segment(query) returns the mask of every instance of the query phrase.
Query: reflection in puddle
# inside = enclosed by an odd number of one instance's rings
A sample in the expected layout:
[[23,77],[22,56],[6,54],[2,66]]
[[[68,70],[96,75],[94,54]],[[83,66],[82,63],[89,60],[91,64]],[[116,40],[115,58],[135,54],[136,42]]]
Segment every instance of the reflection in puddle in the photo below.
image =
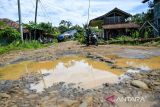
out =
[[25,73],[34,72],[38,72],[42,74],[43,75],[43,79],[36,84],[31,84],[31,89],[35,89],[40,92],[41,91],[45,88],[49,87],[53,85],[53,83],[63,82],[70,83],[74,83],[84,88],[91,88],[96,87],[103,84],[104,83],[114,83],[118,82],[118,77],[123,73],[121,70],[117,69],[113,69],[105,63],[91,60],[84,57],[78,56],[74,56],[70,57],[66,57],[60,58],[54,61],[33,62],[25,62],[18,64],[10,65],[6,67],[0,68],[0,73],[4,76],[0,79],[7,80],[15,80]]
[[71,61],[66,64],[67,63],[58,63],[56,67],[52,69],[48,70],[41,70],[42,75],[43,74],[47,74],[49,73],[51,75],[45,76],[43,77],[43,81],[42,79],[38,84],[33,84],[31,85],[31,89],[35,89],[39,92],[43,90],[44,87],[47,88],[53,85],[53,83],[64,82],[69,83],[73,83],[77,84],[82,87],[85,88],[92,88],[107,82],[108,83],[116,83],[118,80],[118,75],[115,74],[111,72],[94,68],[93,66],[86,62],[82,60],[83,61]]

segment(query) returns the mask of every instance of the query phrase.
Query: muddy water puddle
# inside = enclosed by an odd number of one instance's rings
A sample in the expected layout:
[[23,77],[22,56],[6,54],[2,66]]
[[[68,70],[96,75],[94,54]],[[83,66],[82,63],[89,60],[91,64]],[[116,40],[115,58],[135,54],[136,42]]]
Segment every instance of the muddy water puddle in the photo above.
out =
[[[68,83],[72,83],[76,84],[81,87],[86,88],[94,88],[99,86],[103,84],[104,83],[112,83],[110,84],[117,83],[120,79],[120,77],[124,76],[124,72],[138,72],[129,68],[128,71],[125,71],[121,69],[114,69],[106,63],[102,62],[95,61],[82,56],[71,56],[69,57],[63,57],[53,61],[30,62],[21,62],[23,63],[9,65],[5,67],[0,68],[0,80],[16,80],[20,77],[26,73],[35,72],[37,72],[41,74],[43,78],[38,83],[34,84],[30,84],[31,89],[35,89],[39,92],[43,91],[44,88],[46,88],[50,87],[55,83],[63,82]],[[112,59],[116,60],[116,65],[120,67],[129,67],[127,66],[139,67],[146,71],[152,69],[160,69],[160,57],[155,57],[148,59],[139,59],[121,58],[114,56],[106,56],[111,58]]]
[[53,83],[63,82],[70,83],[74,83],[84,88],[91,88],[96,87],[104,83],[116,83],[118,80],[120,75],[123,74],[123,71],[119,70],[115,70],[113,69],[105,63],[96,61],[80,56],[74,56],[70,57],[66,57],[60,58],[54,61],[31,62],[24,62],[17,64],[9,65],[0,69],[0,75],[2,75],[0,78],[2,80],[15,80],[19,78],[21,76],[26,73],[34,72],[38,72],[43,75],[43,76],[42,80],[35,84],[29,84],[31,85],[31,89],[36,89],[37,91],[41,91],[44,89],[42,88],[47,88],[53,85]]
[[149,70],[153,70],[160,69],[160,56],[158,56],[147,58],[142,59],[136,58],[125,58],[119,57],[115,55],[108,55],[110,56],[105,56],[110,58],[111,58],[111,59],[116,61],[116,65],[120,67],[125,67],[140,68],[138,69],[146,71]]

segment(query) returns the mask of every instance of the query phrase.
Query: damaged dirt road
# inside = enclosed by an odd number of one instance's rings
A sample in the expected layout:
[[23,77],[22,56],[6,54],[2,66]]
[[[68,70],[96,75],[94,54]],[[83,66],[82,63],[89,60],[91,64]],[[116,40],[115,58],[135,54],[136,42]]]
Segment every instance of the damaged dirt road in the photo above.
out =
[[1,55],[0,56],[0,107],[106,107],[110,106],[127,107],[159,107],[160,103],[160,48],[154,47],[132,46],[109,45],[95,46],[91,46],[87,47],[73,41],[69,41],[67,42],[59,43],[46,48],[34,50],[14,51]]
[[79,54],[84,55],[88,53],[94,55],[107,56],[112,56],[112,55],[121,57],[132,58],[146,58],[154,56],[160,56],[160,48],[152,47],[134,46],[127,46],[109,45],[93,46],[87,47],[76,42],[70,41],[69,42],[65,42],[56,44],[42,49],[32,50],[16,51],[12,51],[6,54],[0,55],[0,65],[8,64],[9,63],[13,63],[26,60],[33,60],[37,61],[44,60],[51,60],[60,57],[64,56],[69,55]]

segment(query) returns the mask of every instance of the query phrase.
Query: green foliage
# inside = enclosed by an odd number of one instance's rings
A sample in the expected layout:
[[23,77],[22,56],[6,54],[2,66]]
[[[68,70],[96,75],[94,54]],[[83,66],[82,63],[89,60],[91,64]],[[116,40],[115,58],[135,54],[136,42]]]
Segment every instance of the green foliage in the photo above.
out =
[[38,24],[37,28],[38,26],[38,30],[39,29],[43,30],[48,33],[52,33],[53,31],[52,27],[52,23],[47,22],[49,23],[45,23],[41,22],[43,23]]
[[63,20],[58,24],[61,26],[67,27],[69,29],[72,25],[73,24],[69,21]]
[[28,24],[23,25],[30,30],[30,31],[35,29],[39,29],[44,31],[48,33],[52,33],[53,32],[52,23],[48,23],[50,22],[46,23],[42,22],[43,23],[36,24],[33,22],[31,22]]
[[7,41],[7,43],[10,43],[16,40],[20,39],[20,33],[15,29],[8,27],[0,31],[0,39],[3,39]]
[[59,24],[59,28],[58,26],[59,31],[61,34],[67,31],[72,29],[73,25],[72,27],[72,22],[64,20],[62,20]]
[[93,20],[90,22],[90,26],[96,27],[97,26],[102,26],[103,25],[103,21],[101,20]]
[[77,31],[80,35],[84,35],[84,31],[85,31],[81,26],[77,25],[73,26],[69,29],[72,30],[77,30]]
[[5,26],[4,22],[0,21],[0,27],[4,27]]
[[24,24],[25,27],[30,30],[33,30],[38,28],[38,24],[33,23],[35,22],[31,22],[28,24]]
[[133,16],[132,15],[131,21],[138,24],[142,25],[145,21],[144,18],[144,14],[143,13],[141,14],[137,14]]
[[55,39],[57,39],[58,35],[62,34],[61,33],[58,27],[54,27],[53,30],[53,34]]
[[25,41],[23,42],[19,41],[15,41],[10,44],[6,46],[1,46],[0,49],[0,54],[14,50],[18,50],[31,49],[44,48],[42,47],[48,46],[43,44],[42,44],[37,41]]
[[113,40],[126,41],[133,40],[133,38],[128,36],[122,35],[124,36],[122,36],[112,39]]
[[133,16],[132,15],[131,21],[141,25],[147,21],[149,21],[153,20],[154,15],[153,14],[153,9],[149,9],[146,13],[140,13]]
[[61,26],[63,25],[59,26],[58,28],[61,34],[62,33],[63,33],[69,30],[66,26]]
[[75,40],[76,40],[82,44],[86,43],[85,42],[85,36],[78,33],[76,33]]
[[107,41],[103,40],[105,39],[100,38],[99,40],[98,38],[98,43],[99,45],[103,45],[107,44]]
[[147,42],[142,45],[144,46],[155,46],[160,47],[160,41],[150,41],[152,42]]
[[131,36],[133,38],[139,38],[140,37],[140,33],[137,31],[136,31],[132,33]]
[[98,33],[103,31],[102,30],[97,28],[98,27],[91,27],[91,31],[94,33]]

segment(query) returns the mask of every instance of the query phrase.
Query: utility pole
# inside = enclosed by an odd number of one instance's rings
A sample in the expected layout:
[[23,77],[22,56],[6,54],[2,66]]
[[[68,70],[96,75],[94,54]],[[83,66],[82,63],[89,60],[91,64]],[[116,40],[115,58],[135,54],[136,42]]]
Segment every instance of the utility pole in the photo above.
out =
[[36,0],[36,4],[35,15],[35,24],[37,24],[37,18],[38,6],[38,1],[40,0]]
[[23,42],[23,29],[21,16],[21,11],[20,0],[17,0],[18,4],[18,9],[19,21],[19,30],[21,35],[21,39]]
[[92,1],[89,0],[88,9],[88,13],[87,24],[88,24],[87,26],[89,29],[89,25],[90,13],[90,9],[91,3],[90,2]]
[[[35,24],[37,24],[37,18],[38,6],[38,1],[40,0],[36,0],[36,4],[35,15]],[[36,28],[34,31],[34,39],[36,39]]]

